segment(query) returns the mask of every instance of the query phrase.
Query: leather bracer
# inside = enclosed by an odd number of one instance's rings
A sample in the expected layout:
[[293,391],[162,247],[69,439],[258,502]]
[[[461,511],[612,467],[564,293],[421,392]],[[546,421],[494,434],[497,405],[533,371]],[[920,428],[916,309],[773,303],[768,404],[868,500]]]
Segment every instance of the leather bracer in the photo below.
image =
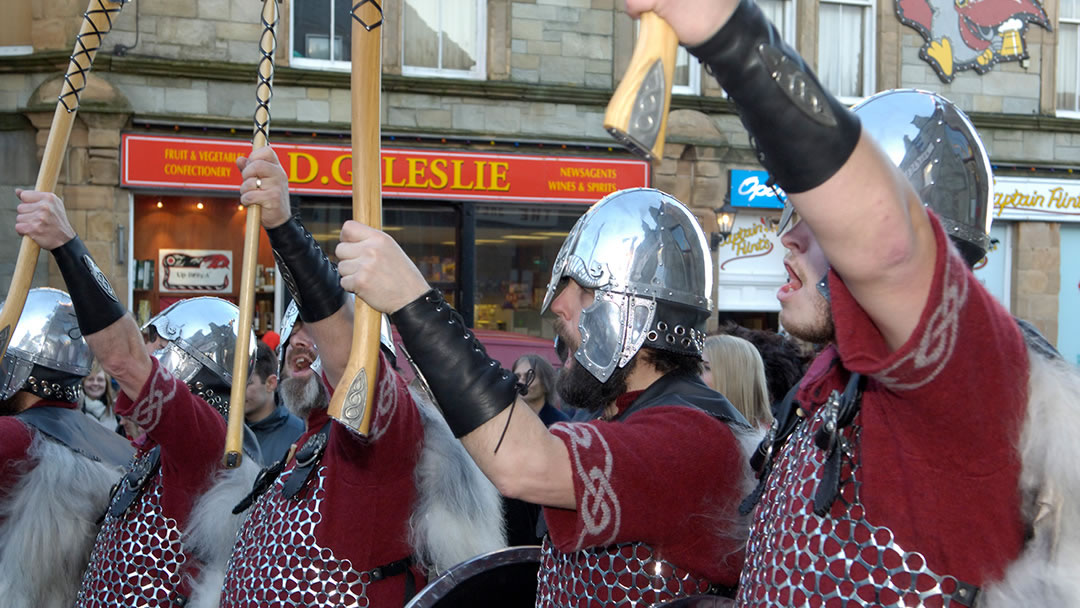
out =
[[497,415],[512,404],[518,394],[517,381],[513,374],[499,366],[499,362],[488,356],[484,347],[466,326],[460,314],[447,303],[439,290],[433,289],[391,315],[391,319],[397,328],[406,349],[428,383],[448,424],[456,437],[462,437]]
[[51,250],[53,256],[65,281],[82,334],[87,335],[93,334],[106,328],[125,315],[127,311],[121,304],[108,279],[96,264],[81,239],[77,235],[65,244]]
[[687,50],[702,61],[732,99],[750,136],[760,163],[784,190],[793,193],[804,192],[820,185],[833,175],[849,158],[860,136],[860,124],[856,116],[820,85],[815,75],[798,54],[782,40],[779,33],[752,0],[741,0],[728,22],[707,42]]
[[315,322],[326,318],[338,311],[345,303],[346,294],[340,283],[340,277],[336,268],[295,215],[282,225],[266,230],[274,255],[283,279],[297,304],[300,318],[305,322]]

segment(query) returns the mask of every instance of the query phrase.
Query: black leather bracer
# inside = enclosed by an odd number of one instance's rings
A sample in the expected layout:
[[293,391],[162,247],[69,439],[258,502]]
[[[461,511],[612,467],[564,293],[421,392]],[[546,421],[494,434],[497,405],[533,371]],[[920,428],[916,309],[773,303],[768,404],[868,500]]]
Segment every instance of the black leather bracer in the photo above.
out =
[[518,393],[516,377],[510,372],[500,367],[499,362],[488,356],[484,347],[466,326],[460,314],[447,303],[439,290],[433,289],[391,315],[391,320],[397,328],[405,347],[428,383],[448,424],[456,437],[462,437],[497,415],[512,404]]
[[67,287],[82,335],[90,335],[106,328],[125,315],[127,310],[120,302],[111,284],[90,255],[85,245],[77,235],[65,244],[51,251]]
[[326,318],[338,311],[345,303],[346,294],[340,283],[340,276],[336,268],[297,217],[293,216],[284,224],[266,231],[283,280],[290,291],[297,305],[300,318],[305,322],[315,322]]
[[820,85],[815,75],[798,54],[782,40],[779,33],[752,0],[741,0],[728,22],[707,42],[687,50],[702,61],[732,99],[750,136],[760,163],[785,191],[795,193],[810,190],[829,179],[849,158],[859,138],[860,124],[856,116]]

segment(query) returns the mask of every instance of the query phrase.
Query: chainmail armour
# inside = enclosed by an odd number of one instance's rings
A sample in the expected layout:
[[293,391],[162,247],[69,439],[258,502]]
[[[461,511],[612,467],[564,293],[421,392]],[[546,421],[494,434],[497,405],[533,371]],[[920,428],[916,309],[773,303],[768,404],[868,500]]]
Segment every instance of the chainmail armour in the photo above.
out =
[[923,555],[900,546],[889,529],[871,524],[858,494],[861,483],[858,421],[842,430],[840,489],[828,517],[814,515],[814,495],[823,476],[825,452],[815,444],[815,434],[838,405],[834,397],[797,428],[778,457],[753,522],[737,599],[739,607],[791,606],[944,607],[969,605],[970,589],[964,589],[954,577],[941,575],[931,570]]
[[326,466],[319,466],[306,489],[292,499],[284,497],[282,489],[293,469],[282,474],[271,489],[261,495],[241,530],[226,572],[221,608],[270,608],[300,606],[329,606],[368,607],[370,603],[366,595],[367,586],[380,578],[375,572],[354,570],[350,561],[337,559],[331,550],[320,546],[315,535],[315,529],[321,518],[320,509],[326,495],[324,484]]
[[546,536],[542,545],[536,608],[583,608],[595,603],[608,607],[646,607],[658,602],[691,595],[707,593],[711,586],[708,581],[698,578],[668,561],[658,558],[650,546],[640,542],[621,544],[564,553],[555,548]]
[[[76,604],[76,608],[107,608],[155,606],[170,606],[175,592],[181,585],[183,568],[187,559],[181,543],[181,534],[177,521],[163,515],[161,507],[162,484],[160,470],[148,483],[143,493],[130,508],[118,517],[107,515],[95,544]],[[134,465],[137,469],[150,456],[149,452],[139,457]]]

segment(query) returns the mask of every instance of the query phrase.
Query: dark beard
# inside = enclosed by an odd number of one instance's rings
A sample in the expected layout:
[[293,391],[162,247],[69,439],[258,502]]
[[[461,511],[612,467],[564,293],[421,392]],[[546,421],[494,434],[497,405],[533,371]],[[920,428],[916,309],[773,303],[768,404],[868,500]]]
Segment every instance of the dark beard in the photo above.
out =
[[[791,335],[799,339],[812,344],[818,345],[832,343],[835,339],[835,328],[832,317],[831,306],[826,300],[822,299],[817,301],[818,319],[816,323],[804,325],[784,325],[784,329]],[[781,316],[781,324],[784,321]]]
[[306,420],[311,412],[317,409],[325,409],[328,405],[329,400],[327,391],[320,378],[315,375],[310,375],[306,379],[293,377],[289,377],[282,380],[279,386],[279,393],[281,400],[291,412],[302,420]]
[[606,382],[600,382],[573,358],[560,370],[556,384],[557,391],[564,404],[596,413],[601,412],[615,401],[615,399],[627,391],[627,379],[638,361],[636,354],[624,368],[616,367]]

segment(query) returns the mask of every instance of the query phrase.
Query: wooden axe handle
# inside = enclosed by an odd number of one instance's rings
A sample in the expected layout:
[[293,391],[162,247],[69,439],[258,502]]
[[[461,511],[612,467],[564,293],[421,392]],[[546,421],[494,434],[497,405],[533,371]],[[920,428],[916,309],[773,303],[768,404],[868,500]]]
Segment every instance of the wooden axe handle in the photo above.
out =
[[[352,68],[351,79],[352,103],[353,219],[377,229],[381,228],[382,213],[380,151],[381,28],[383,11],[376,2],[360,1],[353,8],[352,39]],[[357,297],[355,301],[354,326],[349,360],[328,406],[328,415],[365,437],[370,430],[379,352],[381,314]]]
[[[224,462],[226,468],[236,468],[242,463],[242,450],[244,423],[244,407],[248,379],[250,339],[253,322],[255,279],[261,230],[261,206],[251,204],[247,209],[241,279],[239,286],[239,306],[236,345],[235,346]],[[272,94],[272,85],[278,16],[277,0],[264,0],[261,16],[263,31],[260,41],[260,57],[256,92],[257,104],[254,120],[253,151],[265,147],[268,143],[270,118],[269,105]]]
[[678,38],[670,26],[652,11],[641,15],[639,34],[629,66],[607,107],[603,124],[610,134],[634,152],[655,163],[662,159],[678,45]]
[[[114,18],[120,13],[123,1],[90,0],[75,44],[64,80],[45,148],[35,187],[37,191],[54,192],[79,103],[79,95],[85,87],[92,64],[105,36],[110,32]],[[22,312],[31,285],[40,247],[29,237],[23,237],[7,298],[0,313],[0,358],[5,354],[12,334]]]

